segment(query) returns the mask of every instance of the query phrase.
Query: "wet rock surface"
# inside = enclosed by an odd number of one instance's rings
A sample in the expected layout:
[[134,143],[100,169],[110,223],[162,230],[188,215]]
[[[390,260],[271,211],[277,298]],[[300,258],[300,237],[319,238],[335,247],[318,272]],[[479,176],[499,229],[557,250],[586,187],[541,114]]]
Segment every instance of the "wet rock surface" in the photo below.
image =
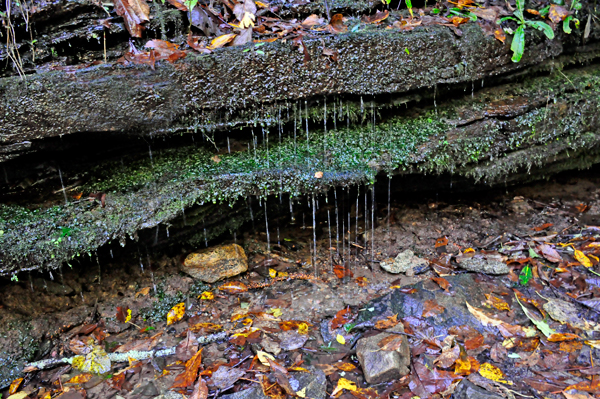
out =
[[454,399],[500,399],[504,396],[494,393],[490,392],[480,387],[465,379],[459,383],[452,397]]
[[[356,353],[362,368],[366,381],[370,384],[379,384],[385,382],[391,382],[405,376],[409,373],[410,357],[411,356],[407,338],[402,335],[394,333],[404,333],[403,325],[399,324],[388,330],[393,333],[380,333],[367,338],[362,338],[358,340],[356,348]],[[379,344],[382,340],[391,337],[398,337],[398,335],[402,338],[402,342],[397,350],[382,350]]]
[[381,262],[381,268],[392,274],[404,273],[408,276],[412,276],[424,272],[429,265],[428,261],[415,255],[412,250],[406,250],[398,255],[392,262],[387,261],[385,262]]
[[238,275],[244,272],[248,269],[247,257],[243,248],[236,244],[230,244],[207,249],[189,254],[184,260],[182,270],[194,278],[201,281],[211,283],[230,277]]
[[473,272],[478,272],[487,274],[496,275],[508,274],[510,270],[504,261],[502,261],[501,257],[487,257],[475,256],[471,258],[465,258],[458,262],[459,266],[464,269]]

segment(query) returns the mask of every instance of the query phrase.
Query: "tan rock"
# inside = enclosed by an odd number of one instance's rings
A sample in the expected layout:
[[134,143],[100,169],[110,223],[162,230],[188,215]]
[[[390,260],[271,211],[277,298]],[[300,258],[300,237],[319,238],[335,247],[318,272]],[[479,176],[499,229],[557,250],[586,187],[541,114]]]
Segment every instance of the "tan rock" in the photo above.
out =
[[[404,338],[400,347],[394,351],[382,351],[378,344],[382,340],[392,335],[398,335],[383,332],[376,335],[358,340],[356,348],[356,353],[362,368],[366,381],[370,384],[377,384],[399,379],[409,373],[410,357],[411,356],[408,342],[405,336],[399,335]],[[403,324],[399,324],[388,331],[400,332],[404,332]]]
[[248,270],[248,264],[247,257],[242,247],[236,244],[230,244],[210,248],[189,254],[184,260],[182,270],[194,278],[209,283],[213,283],[219,280],[238,275]]

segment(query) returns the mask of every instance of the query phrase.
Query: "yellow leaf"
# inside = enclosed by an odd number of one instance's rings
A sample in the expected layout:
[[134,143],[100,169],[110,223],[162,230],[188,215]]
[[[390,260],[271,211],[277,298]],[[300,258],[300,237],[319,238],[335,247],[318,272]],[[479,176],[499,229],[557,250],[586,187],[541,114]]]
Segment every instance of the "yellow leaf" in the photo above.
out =
[[480,365],[479,374],[486,378],[497,382],[504,383],[510,385],[514,384],[510,381],[505,380],[502,371],[498,368],[489,363],[484,363]]
[[308,324],[303,322],[298,324],[298,333],[302,335],[304,335],[308,334],[308,330],[309,328]]
[[306,387],[305,387],[301,390],[296,392],[296,395],[301,398],[305,398],[306,396]]
[[588,257],[581,251],[579,250],[575,250],[574,252],[574,256],[578,262],[580,262],[583,266],[588,268],[592,267],[592,263]]
[[131,309],[127,309],[127,315],[125,319],[125,323],[129,323],[130,322],[132,317],[132,313]]
[[281,277],[288,277],[289,275],[289,273],[287,272],[278,272],[278,276]]
[[265,3],[260,1],[255,1],[255,3],[258,7],[262,8],[266,8],[270,6],[269,3]]
[[280,317],[283,313],[281,309],[279,308],[272,308],[274,309],[270,309],[270,313],[275,317]]
[[298,371],[309,372],[309,370],[305,368],[301,367],[291,367],[287,369],[290,371]]
[[8,399],[25,399],[29,397],[27,392],[23,391],[22,391],[8,397]]
[[589,341],[584,341],[585,343],[586,344],[594,348],[599,349],[600,349],[600,340],[587,340]]
[[254,321],[250,318],[244,318],[246,319],[242,320],[242,324],[247,327],[251,326],[253,322]]
[[249,28],[254,26],[254,22],[256,17],[255,15],[251,13],[246,11],[241,21],[240,22],[240,27],[243,29]]
[[275,269],[269,268],[269,275],[271,278],[275,278],[277,275],[277,271]]
[[68,380],[66,383],[71,384],[82,384],[87,382],[91,379],[93,375],[90,373],[84,373],[77,375]]
[[24,378],[18,378],[14,380],[11,382],[8,393],[10,395],[12,395],[17,392],[17,391],[21,385],[24,380]]
[[227,34],[219,36],[212,40],[209,46],[207,46],[207,49],[212,50],[223,47],[225,45],[232,41],[237,35],[233,33],[229,33],[231,34]]
[[344,378],[340,378],[338,381],[336,388],[334,390],[331,395],[332,397],[336,396],[336,394],[340,392],[344,389],[351,391],[355,391],[358,389],[357,388],[356,384],[352,381],[348,380]]
[[213,292],[207,291],[203,291],[199,298],[202,300],[214,300],[215,296]]
[[345,345],[346,342],[344,337],[342,335],[338,334],[336,337],[336,341],[342,345]]
[[270,365],[267,359],[272,359],[270,360],[275,361],[275,358],[271,355],[263,351],[257,351],[257,356],[259,360],[263,365],[268,366]]
[[465,249],[463,253],[471,253],[476,251],[472,248],[468,248],[466,249]]
[[150,290],[151,287],[146,287],[141,289],[135,294],[135,298],[139,297],[140,296],[147,296],[149,294]]
[[183,302],[176,305],[168,312],[167,317],[167,325],[170,325],[175,323],[181,320],[185,314],[185,302],[184,304]]

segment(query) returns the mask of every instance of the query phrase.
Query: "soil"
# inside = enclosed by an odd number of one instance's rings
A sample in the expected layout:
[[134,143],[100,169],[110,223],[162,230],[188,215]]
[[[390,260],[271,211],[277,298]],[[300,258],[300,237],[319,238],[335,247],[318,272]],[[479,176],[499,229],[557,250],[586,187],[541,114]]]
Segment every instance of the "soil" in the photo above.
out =
[[[460,307],[468,323],[485,336],[485,345],[467,351],[480,364],[493,362],[517,385],[509,388],[526,395],[543,393],[546,398],[563,397],[556,392],[591,378],[580,370],[590,368],[598,351],[584,344],[569,352],[555,351],[542,335],[544,360],[532,368],[538,378],[553,369],[552,360],[572,365],[564,371],[570,378],[556,376],[527,385],[520,381],[532,372],[506,365],[515,359],[497,354],[502,339],[497,330],[485,328],[465,310],[464,299],[473,300],[473,306],[481,307],[476,299],[492,291],[509,298],[515,286],[531,299],[537,299],[534,290],[567,293],[576,291],[572,282],[582,277],[589,287],[588,300],[598,297],[596,266],[588,269],[571,261],[565,271],[534,276],[529,284],[521,285],[514,279],[523,273],[524,263],[507,261],[512,273],[499,277],[467,272],[457,266],[453,259],[473,252],[485,257],[517,242],[539,242],[535,238],[558,234],[555,238],[596,237],[600,220],[600,178],[596,170],[558,175],[551,180],[522,186],[476,192],[409,193],[392,179],[375,184],[376,204],[371,203],[371,190],[338,190],[316,201],[315,220],[311,207],[296,205],[295,213],[269,219],[267,235],[264,221],[254,220],[244,233],[212,245],[235,242],[245,248],[250,267],[247,273],[210,286],[196,281],[180,272],[181,259],[191,248],[147,255],[131,250],[113,258],[105,258],[56,273],[32,273],[28,281],[3,281],[0,314],[4,340],[0,342],[9,366],[2,373],[2,384],[6,389],[26,361],[73,355],[72,339],[92,337],[109,352],[128,343],[139,349],[143,340],[160,333],[153,343],[156,349],[179,345],[191,329],[197,337],[211,334],[208,328],[198,328],[198,323],[218,323],[226,331],[252,326],[261,329],[263,336],[250,335],[245,341],[219,341],[203,346],[202,361],[210,394],[217,397],[254,386],[260,375],[269,375],[269,369],[253,359],[258,350],[277,352],[275,361],[286,366],[310,365],[323,368],[328,377],[327,393],[331,393],[342,376],[366,387],[352,345],[361,336],[374,333],[360,324],[389,315],[394,303],[404,303],[400,316],[412,330],[410,344],[413,355],[412,375],[396,382],[393,397],[404,397],[417,370],[442,347],[425,349],[419,325],[405,307],[434,300],[452,313]],[[167,393],[192,352],[139,362],[132,360],[123,382],[115,383],[116,374],[128,364],[114,362],[111,373],[74,384],[70,379],[82,373],[68,365],[26,374],[18,390],[27,392],[31,398],[43,397],[48,392],[65,397],[113,398],[156,397]],[[378,265],[410,248],[417,256],[430,260],[431,267],[414,276],[392,275]],[[282,337],[280,321],[308,322],[308,340],[300,349],[279,351]],[[322,327],[345,308],[358,315],[356,331],[347,331],[347,345],[335,342],[336,330]],[[225,390],[211,385],[210,374],[221,363],[248,372]],[[453,326],[459,326],[462,315],[455,318],[427,318],[440,344]],[[503,316],[508,324],[531,325],[513,298],[510,312]],[[185,317],[167,326],[167,313],[176,303],[186,303]],[[252,288],[236,295],[218,288],[225,282],[242,283]],[[357,366],[353,372],[346,372],[325,367],[339,361]],[[119,322],[118,307],[131,309],[131,323]],[[593,324],[598,322],[597,312],[588,308],[579,315]],[[455,287],[444,290],[431,277],[446,279]],[[207,290],[216,294],[213,300],[198,299]],[[374,387],[380,394],[390,388],[390,383]],[[289,273],[288,277],[273,281],[274,273]],[[189,396],[194,385],[178,390]],[[599,339],[591,328],[586,339]],[[465,375],[448,380],[455,386]],[[424,390],[432,393],[421,373]],[[536,352],[520,349],[520,356]],[[558,331],[567,327],[551,322]],[[374,308],[387,300],[388,306]],[[408,288],[416,288],[413,298]],[[409,296],[414,304],[406,305]]]

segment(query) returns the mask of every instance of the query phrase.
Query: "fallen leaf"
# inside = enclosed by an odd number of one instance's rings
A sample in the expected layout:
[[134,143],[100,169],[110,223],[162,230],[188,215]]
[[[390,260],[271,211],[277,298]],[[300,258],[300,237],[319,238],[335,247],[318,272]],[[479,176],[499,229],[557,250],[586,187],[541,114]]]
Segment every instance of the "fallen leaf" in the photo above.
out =
[[510,308],[507,302],[500,298],[492,294],[485,294],[485,295],[487,299],[486,303],[501,311],[510,311]]
[[119,322],[124,323],[125,323],[128,315],[129,309],[128,307],[117,307],[116,317]]
[[200,377],[194,387],[194,389],[192,393],[189,397],[189,399],[207,399],[208,397],[209,391],[206,382],[201,378]]
[[395,351],[399,349],[402,345],[404,341],[404,337],[399,334],[395,334],[382,338],[378,343],[378,345],[382,351]]
[[551,328],[545,320],[541,320],[529,311],[521,302],[515,293],[515,296],[524,313],[536,326],[546,337],[548,337],[557,332]]
[[470,313],[474,316],[485,326],[491,325],[493,326],[497,326],[505,323],[500,320],[492,318],[486,315],[484,312],[477,308],[472,306],[467,302],[466,303],[467,307]]
[[377,23],[381,22],[387,18],[388,18],[389,14],[389,10],[384,10],[383,12],[381,11],[377,11],[374,15],[368,16],[364,16],[360,19],[364,22],[368,24]]
[[447,291],[448,289],[451,285],[447,280],[441,277],[433,277],[432,280],[436,282],[443,290]]
[[270,366],[269,360],[275,361],[275,358],[270,354],[266,352],[258,350],[256,353],[257,356],[259,360],[262,364],[266,366]]
[[350,363],[345,363],[347,362],[341,363],[336,362],[336,363],[333,364],[336,368],[342,371],[348,372],[356,370],[356,366]]
[[331,17],[331,19],[329,24],[327,27],[330,32],[335,34],[338,33],[342,33],[347,31],[347,27],[344,25],[343,20],[343,15],[341,14],[336,14]]
[[555,334],[551,334],[548,338],[548,341],[553,342],[571,341],[581,339],[578,335],[570,333],[553,333]]
[[147,296],[149,294],[151,287],[146,287],[141,289],[135,294],[135,298],[139,297],[140,296]]
[[337,334],[336,339],[336,341],[342,345],[345,345],[346,342],[344,336],[340,335],[341,334]]
[[502,383],[510,385],[514,384],[510,381],[506,381],[504,375],[500,369],[496,367],[489,363],[484,363],[480,365],[479,374],[484,377],[493,381]]
[[341,310],[337,312],[335,317],[332,319],[331,324],[331,329],[333,330],[337,329],[350,322],[356,318],[356,315],[353,315],[352,312],[349,307],[346,308]]
[[[319,172],[315,172],[315,178],[319,179],[323,177],[323,172],[321,171],[317,171]],[[325,48],[323,52],[325,53]]]
[[503,43],[505,43],[506,37],[504,30],[500,27],[494,30],[494,36],[495,38]]
[[424,307],[422,317],[426,318],[427,317],[434,317],[440,315],[444,312],[445,308],[437,303],[435,300],[428,300],[424,302]]
[[233,282],[228,282],[220,286],[219,285],[219,290],[225,291],[226,292],[232,294],[242,293],[248,291],[248,287],[243,283],[239,282],[235,282],[231,281]]
[[396,326],[399,322],[397,319],[398,314],[395,314],[395,315],[387,317],[386,319],[377,321],[374,326],[374,328],[384,330],[382,329],[387,329]]
[[334,390],[331,395],[332,397],[336,397],[337,394],[345,389],[349,391],[356,391],[357,387],[356,383],[353,382],[344,378],[340,378]]
[[592,262],[590,260],[583,252],[579,250],[575,250],[574,252],[574,256],[577,261],[581,263],[584,267],[589,268],[593,266]]
[[167,314],[167,325],[170,325],[175,323],[181,320],[185,314],[185,303],[182,302],[174,306]]
[[11,395],[15,394],[17,392],[21,385],[24,380],[24,378],[17,378],[11,382],[9,389],[8,394]]
[[448,238],[444,236],[437,239],[435,244],[435,248],[437,248],[445,246],[448,244]]
[[231,42],[237,35],[234,33],[228,33],[230,34],[225,34],[217,37],[211,41],[210,45],[206,47],[208,50],[212,50],[220,48]]
[[316,25],[321,25],[325,23],[324,19],[315,14],[312,14],[303,21],[302,21],[301,25],[305,28],[309,29]]
[[155,39],[147,42],[144,47],[152,49],[155,51],[155,60],[165,60],[169,62],[173,62],[179,59],[186,57],[187,53],[184,51],[180,50],[178,45],[167,41]]
[[534,231],[538,231],[538,232],[546,229],[554,225],[551,223],[545,223],[545,224],[533,228]]
[[64,383],[69,384],[83,384],[89,381],[93,376],[91,373],[82,373],[73,377]]
[[149,6],[145,0],[114,0],[114,4],[117,15],[122,16],[124,19],[126,27],[132,37],[137,37],[141,39],[143,27],[140,25],[145,22],[149,21],[149,14],[150,10]]
[[361,287],[366,287],[368,282],[368,279],[365,277],[357,277],[355,280],[356,283]]
[[556,4],[552,4],[550,7],[548,14],[548,18],[553,22],[556,24],[562,21],[569,15],[569,11],[566,8]]
[[199,299],[204,300],[214,300],[215,296],[213,292],[209,291],[204,291],[199,297]]
[[556,263],[560,262],[563,259],[560,255],[554,248],[547,244],[542,244],[537,247],[537,248],[544,258],[551,262]]
[[239,22],[239,26],[243,29],[249,28],[254,26],[254,22],[256,18],[257,7],[253,0],[244,0],[234,6],[233,12]]
[[177,375],[171,388],[171,389],[184,388],[188,387],[194,383],[198,375],[198,371],[201,366],[202,359],[201,355],[203,348],[201,347],[195,355],[185,363],[185,371]]
[[345,277],[353,277],[353,274],[351,270],[341,265],[334,265],[334,269],[333,270],[335,275],[340,279],[344,278]]

